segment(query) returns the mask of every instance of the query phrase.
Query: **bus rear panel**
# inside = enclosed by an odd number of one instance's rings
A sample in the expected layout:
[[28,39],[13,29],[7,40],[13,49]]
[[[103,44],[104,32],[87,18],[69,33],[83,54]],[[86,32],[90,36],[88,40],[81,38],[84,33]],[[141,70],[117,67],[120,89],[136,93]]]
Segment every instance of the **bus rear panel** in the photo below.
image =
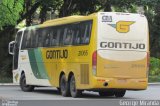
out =
[[138,14],[122,13],[106,13],[100,12],[102,13],[98,13],[97,42],[96,60],[96,64],[95,81],[96,82],[95,87],[108,88],[129,89],[145,89],[147,88],[148,78],[148,64],[149,52],[148,47],[149,49],[148,38],[148,27],[146,17],[143,15]]

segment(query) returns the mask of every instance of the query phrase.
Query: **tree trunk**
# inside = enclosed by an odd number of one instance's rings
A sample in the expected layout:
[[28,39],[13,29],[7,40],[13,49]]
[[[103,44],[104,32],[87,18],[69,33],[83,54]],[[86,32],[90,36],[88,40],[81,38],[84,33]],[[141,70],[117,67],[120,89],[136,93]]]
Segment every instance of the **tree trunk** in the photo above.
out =
[[28,16],[33,14],[37,9],[40,5],[41,3],[39,2],[41,1],[37,2],[33,5],[32,6],[29,10],[28,8],[28,11],[23,14],[21,14],[21,18],[17,21],[17,24],[21,22],[23,20],[27,18],[25,17],[29,17]]
[[[32,14],[28,14],[28,16],[26,18],[26,26],[30,26],[32,22]],[[31,7],[31,0],[27,0],[26,3],[26,12],[28,13]]]

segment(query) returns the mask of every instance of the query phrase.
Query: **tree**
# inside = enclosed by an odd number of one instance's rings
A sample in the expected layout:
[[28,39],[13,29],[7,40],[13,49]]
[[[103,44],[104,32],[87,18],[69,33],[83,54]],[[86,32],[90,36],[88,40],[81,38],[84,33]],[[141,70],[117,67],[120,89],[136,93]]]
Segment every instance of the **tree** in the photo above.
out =
[[159,8],[160,4],[160,1],[159,0],[154,4],[155,3],[151,4],[154,6],[152,7],[154,12],[150,15],[153,17],[148,16],[148,19],[150,27],[150,37],[151,43],[150,41],[151,46],[150,44],[151,52],[151,56],[160,57],[160,51],[159,53],[160,47],[160,6]]
[[0,30],[4,29],[2,28],[8,26],[8,25],[11,26],[11,25],[15,26],[17,23],[18,18],[19,19],[21,11],[22,13],[24,1],[22,0],[2,0],[1,4],[0,5]]

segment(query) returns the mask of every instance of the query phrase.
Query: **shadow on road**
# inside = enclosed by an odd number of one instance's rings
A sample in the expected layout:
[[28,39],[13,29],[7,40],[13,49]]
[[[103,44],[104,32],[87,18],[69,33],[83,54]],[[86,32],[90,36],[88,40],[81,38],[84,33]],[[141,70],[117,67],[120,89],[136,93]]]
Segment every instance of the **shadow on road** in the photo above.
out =
[[[105,96],[103,97],[98,95],[98,93],[93,92],[95,93],[87,91],[86,91],[82,93],[81,97],[78,98],[82,98],[93,99],[132,99],[134,98],[130,98],[126,97],[128,98],[125,97],[121,98],[117,98],[113,96]],[[57,96],[61,96],[60,92],[58,90],[54,89],[36,89],[32,92],[40,94],[54,95]]]
[[60,92],[58,90],[50,89],[36,89],[32,92],[38,93],[50,95],[60,95]]

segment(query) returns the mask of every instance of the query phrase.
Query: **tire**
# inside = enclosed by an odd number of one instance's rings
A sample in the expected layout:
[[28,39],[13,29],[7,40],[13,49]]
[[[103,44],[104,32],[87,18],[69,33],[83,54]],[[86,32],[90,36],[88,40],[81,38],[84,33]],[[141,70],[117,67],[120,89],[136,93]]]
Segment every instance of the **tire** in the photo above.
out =
[[30,85],[26,85],[26,78],[24,74],[23,73],[20,79],[20,86],[22,91],[26,92],[30,92],[34,90],[34,86]]
[[61,92],[60,88],[58,86],[57,88],[58,92]]
[[70,92],[72,97],[77,98],[75,97],[80,97],[82,95],[82,91],[81,90],[77,90],[76,87],[76,83],[74,75],[72,75],[69,83],[70,83]]
[[115,96],[121,98],[119,97],[124,97],[124,96],[126,92],[126,90],[118,90],[116,91],[115,92]]
[[106,96],[106,97],[110,96],[114,96],[114,92],[112,91],[99,91],[99,95],[103,97]]
[[69,90],[70,92],[69,88],[65,75],[62,75],[60,79],[60,89],[61,95],[65,97],[70,96],[70,94]]

